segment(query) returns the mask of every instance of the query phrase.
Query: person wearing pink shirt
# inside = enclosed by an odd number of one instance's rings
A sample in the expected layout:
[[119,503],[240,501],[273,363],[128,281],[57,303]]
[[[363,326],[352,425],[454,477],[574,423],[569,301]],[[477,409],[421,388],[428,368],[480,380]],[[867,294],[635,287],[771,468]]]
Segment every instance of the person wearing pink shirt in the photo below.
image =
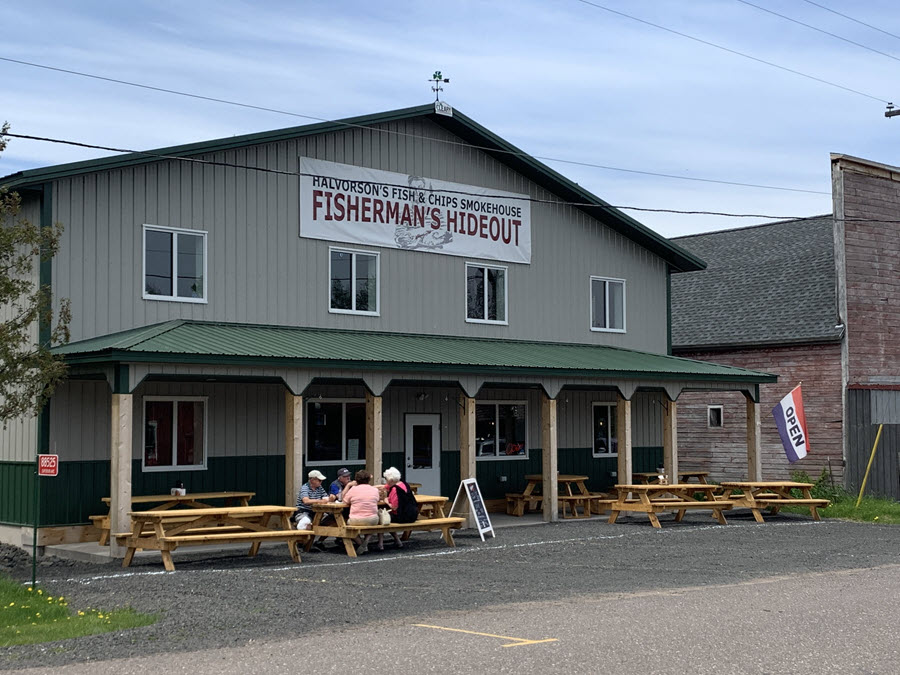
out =
[[[355,475],[355,480],[348,484],[342,494],[342,501],[350,506],[349,517],[347,521],[347,525],[378,525],[378,504],[380,497],[379,489],[370,484],[371,474],[364,470],[358,470]],[[357,555],[367,552],[368,540],[371,535],[363,535],[357,546]]]

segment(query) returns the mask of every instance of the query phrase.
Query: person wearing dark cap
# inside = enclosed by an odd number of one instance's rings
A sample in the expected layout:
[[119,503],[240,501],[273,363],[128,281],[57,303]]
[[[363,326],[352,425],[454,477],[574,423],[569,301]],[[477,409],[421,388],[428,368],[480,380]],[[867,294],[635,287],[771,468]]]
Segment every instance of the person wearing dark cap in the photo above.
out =
[[335,498],[339,500],[342,492],[351,479],[351,472],[346,468],[340,468],[337,472],[337,476],[336,480],[332,481],[329,487],[329,494],[335,496]]

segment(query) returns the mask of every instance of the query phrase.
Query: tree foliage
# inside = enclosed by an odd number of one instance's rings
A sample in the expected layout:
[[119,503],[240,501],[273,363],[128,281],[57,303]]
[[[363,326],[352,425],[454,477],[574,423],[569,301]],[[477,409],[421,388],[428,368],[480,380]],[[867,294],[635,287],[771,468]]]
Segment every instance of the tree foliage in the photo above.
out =
[[[65,377],[66,367],[61,358],[53,355],[49,349],[50,345],[67,343],[69,336],[68,326],[70,314],[68,300],[62,300],[54,326],[51,289],[34,282],[35,265],[40,261],[48,261],[57,252],[63,228],[58,222],[52,227],[39,227],[20,216],[21,200],[19,194],[0,186],[0,424],[5,427],[12,419],[39,412],[51,395],[56,385]],[[4,124],[0,130],[0,153],[6,148],[8,124]],[[43,325],[50,328],[41,335],[38,328]],[[34,339],[40,334],[41,340]]]

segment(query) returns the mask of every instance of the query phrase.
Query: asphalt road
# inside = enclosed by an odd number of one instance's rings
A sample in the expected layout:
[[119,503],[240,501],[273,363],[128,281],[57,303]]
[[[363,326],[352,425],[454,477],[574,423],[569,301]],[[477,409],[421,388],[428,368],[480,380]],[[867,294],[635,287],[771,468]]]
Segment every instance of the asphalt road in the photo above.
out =
[[574,673],[776,673],[900,673],[900,528],[783,516],[761,525],[734,514],[725,527],[695,513],[679,525],[666,518],[659,532],[638,517],[616,525],[595,521],[499,530],[498,538],[482,543],[476,535],[461,534],[456,549],[443,548],[435,535],[419,536],[404,550],[364,556],[355,562],[333,552],[308,553],[300,565],[291,565],[281,547],[270,547],[255,561],[234,554],[179,561],[176,573],[160,573],[160,563],[150,560],[124,574],[117,567],[45,567],[44,582],[49,591],[69,596],[71,606],[130,606],[162,615],[155,626],[46,645],[0,649],[0,668],[79,674],[179,672],[205,673],[288,672],[312,670],[319,673],[407,668],[420,672],[534,672],[548,667]]

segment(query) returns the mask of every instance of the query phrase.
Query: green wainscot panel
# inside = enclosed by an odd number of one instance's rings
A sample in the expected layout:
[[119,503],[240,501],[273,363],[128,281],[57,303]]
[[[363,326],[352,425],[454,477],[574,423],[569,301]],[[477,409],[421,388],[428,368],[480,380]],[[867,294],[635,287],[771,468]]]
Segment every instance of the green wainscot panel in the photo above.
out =
[[[39,526],[55,526],[87,523],[89,515],[103,513],[104,507],[101,498],[107,495],[109,488],[109,461],[86,461],[82,462],[60,462],[57,477],[40,477]],[[34,463],[0,463],[0,523],[29,526],[34,524],[34,493],[36,482]]]

